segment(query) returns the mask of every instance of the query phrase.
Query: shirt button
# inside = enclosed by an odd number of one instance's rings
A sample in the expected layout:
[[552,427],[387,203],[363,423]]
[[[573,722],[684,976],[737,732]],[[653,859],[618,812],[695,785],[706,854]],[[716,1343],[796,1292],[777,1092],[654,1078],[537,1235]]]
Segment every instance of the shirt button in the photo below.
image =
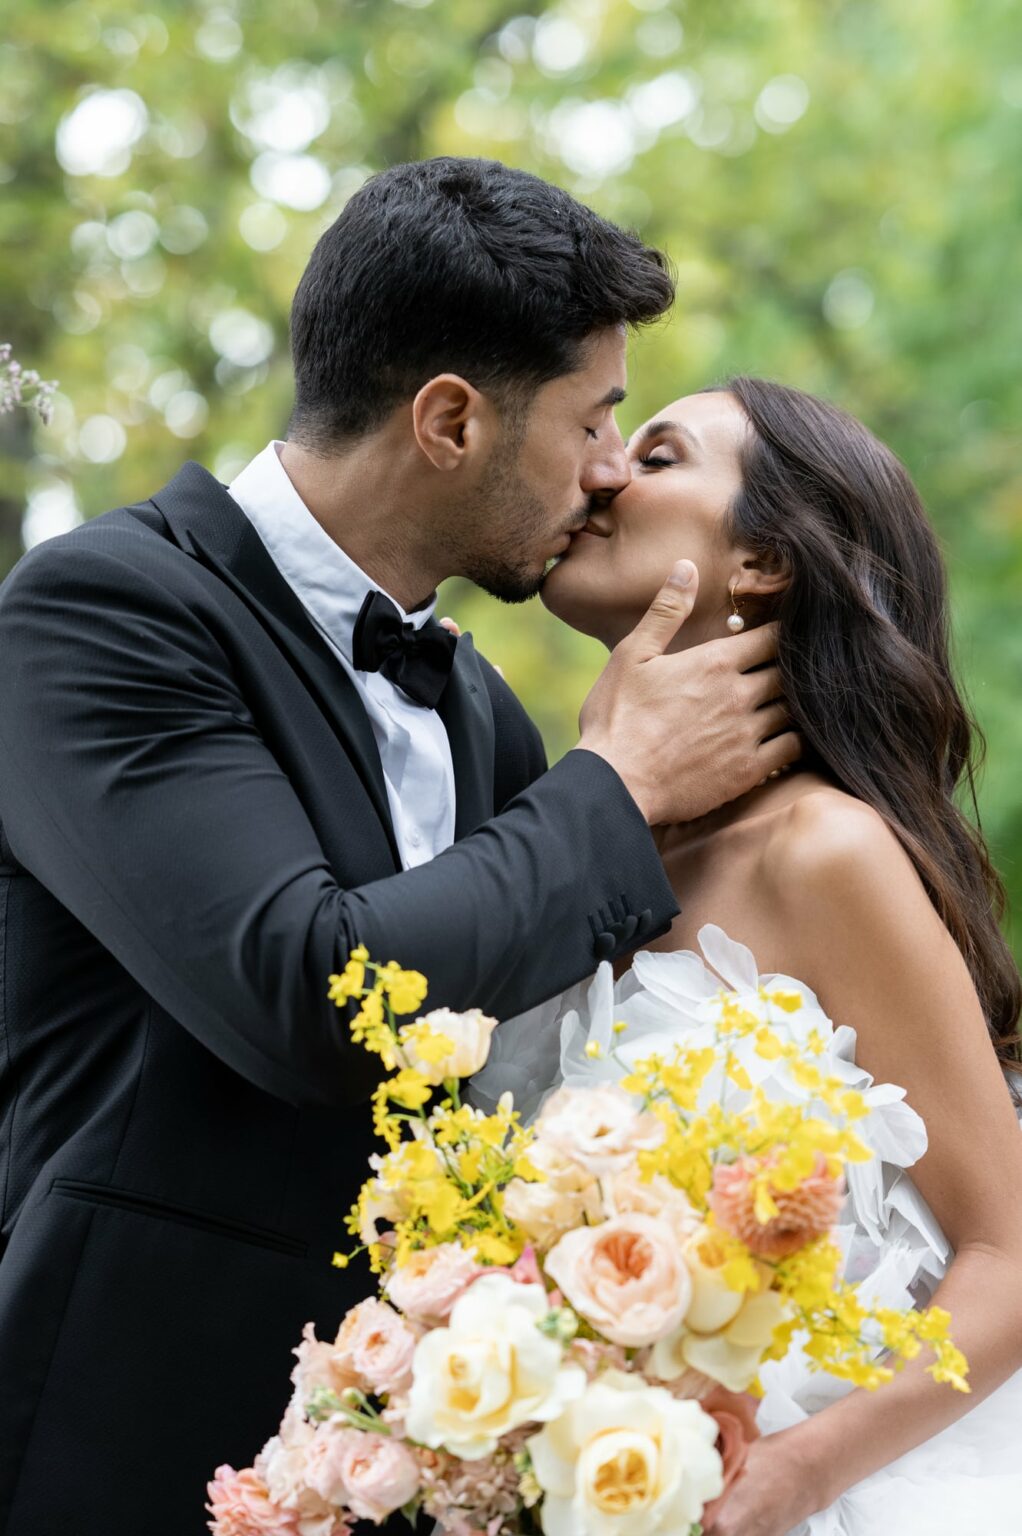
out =
[[409,840],[412,846],[417,848],[421,845],[422,839],[419,833],[415,831],[410,833]]

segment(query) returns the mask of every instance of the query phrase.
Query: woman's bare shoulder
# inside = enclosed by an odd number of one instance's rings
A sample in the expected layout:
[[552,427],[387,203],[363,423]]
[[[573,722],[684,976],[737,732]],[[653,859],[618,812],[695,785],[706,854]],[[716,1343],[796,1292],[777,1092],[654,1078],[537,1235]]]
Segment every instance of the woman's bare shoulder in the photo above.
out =
[[770,871],[788,881],[796,877],[814,882],[860,875],[873,878],[900,868],[914,869],[898,837],[877,810],[846,792],[818,781],[787,804],[774,819],[764,846],[764,864]]
[[810,923],[818,931],[836,922],[853,922],[864,935],[894,920],[918,938],[920,927],[934,939],[943,928],[912,860],[890,826],[879,812],[850,794],[821,783],[793,799],[774,822],[763,848],[762,882],[786,924]]

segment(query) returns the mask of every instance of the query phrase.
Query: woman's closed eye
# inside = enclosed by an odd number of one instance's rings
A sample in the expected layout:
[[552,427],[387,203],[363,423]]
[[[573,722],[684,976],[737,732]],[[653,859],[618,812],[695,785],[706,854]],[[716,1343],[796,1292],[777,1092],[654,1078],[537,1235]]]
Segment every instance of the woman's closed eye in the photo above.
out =
[[637,461],[644,468],[672,467],[679,462],[676,458],[666,456],[662,453],[651,453],[647,455],[639,455]]

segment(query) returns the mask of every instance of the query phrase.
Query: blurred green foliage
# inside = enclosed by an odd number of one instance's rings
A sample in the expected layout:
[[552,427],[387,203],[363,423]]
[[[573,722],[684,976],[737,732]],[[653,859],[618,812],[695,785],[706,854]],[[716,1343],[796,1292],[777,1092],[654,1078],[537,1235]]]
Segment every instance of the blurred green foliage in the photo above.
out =
[[[503,0],[136,0],[5,0],[0,60],[0,339],[62,387],[50,428],[19,412],[0,421],[0,574],[28,543],[108,507],[144,497],[192,456],[227,478],[286,423],[290,400],[286,313],[312,243],[368,172],[398,160],[446,152],[492,155],[552,178],[670,252],[679,271],[677,316],[634,345],[631,397],[620,414],[626,431],[664,401],[736,370],[764,373],[839,400],[894,445],[919,481],[952,563],[960,663],[991,750],[981,795],[985,831],[1022,911],[1022,621],[1022,178],[1022,57],[1016,0],[566,0],[551,6]],[[601,660],[598,647],[558,627],[536,604],[512,611],[457,583],[443,601],[502,667],[541,723],[553,756],[571,744],[578,705]]]

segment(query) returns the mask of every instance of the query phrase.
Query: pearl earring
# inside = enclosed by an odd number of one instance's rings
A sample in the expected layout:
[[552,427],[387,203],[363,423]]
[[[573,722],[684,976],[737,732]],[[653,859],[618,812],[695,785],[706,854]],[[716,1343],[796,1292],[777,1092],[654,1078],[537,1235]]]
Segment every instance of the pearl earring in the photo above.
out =
[[727,620],[727,627],[731,633],[736,634],[741,633],[745,627],[745,621],[738,610],[736,595],[737,583],[729,589],[733,611]]

